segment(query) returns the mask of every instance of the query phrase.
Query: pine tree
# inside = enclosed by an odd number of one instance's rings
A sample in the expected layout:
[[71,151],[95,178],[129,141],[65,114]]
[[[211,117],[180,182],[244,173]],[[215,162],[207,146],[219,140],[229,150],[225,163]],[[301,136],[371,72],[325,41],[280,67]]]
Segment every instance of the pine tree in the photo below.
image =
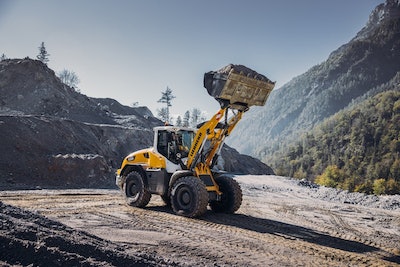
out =
[[41,61],[42,62],[47,65],[48,61],[49,63],[49,58],[47,57],[51,56],[47,53],[44,42],[42,42],[40,47],[38,47],[39,51],[39,54],[37,55],[37,59]]
[[191,124],[193,127],[197,125],[198,124],[200,120],[201,112],[199,109],[195,108],[193,108],[191,114]]
[[[172,106],[171,101],[176,97],[172,94],[172,90],[167,86],[166,90],[163,92],[161,92],[162,96],[158,101],[160,103],[165,103],[166,105],[166,107],[164,111],[166,113],[165,116],[165,117],[169,119],[169,115],[170,113],[168,108]],[[164,121],[169,121],[167,120],[166,120]]]
[[168,112],[166,107],[164,107],[160,109],[157,109],[157,112],[158,118],[166,123],[169,123],[170,120]]
[[190,117],[190,111],[186,111],[183,118],[183,127],[189,127]]
[[206,119],[202,113],[202,111],[201,110],[197,108],[193,108],[191,112],[191,123],[192,127],[196,127],[197,125],[198,124]]
[[181,127],[182,125],[182,119],[180,115],[179,115],[176,120],[176,126]]

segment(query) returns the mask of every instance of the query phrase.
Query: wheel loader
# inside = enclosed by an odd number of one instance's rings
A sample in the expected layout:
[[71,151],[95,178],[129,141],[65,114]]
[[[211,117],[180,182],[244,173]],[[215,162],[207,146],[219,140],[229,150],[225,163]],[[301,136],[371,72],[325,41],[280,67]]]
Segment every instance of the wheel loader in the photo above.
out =
[[199,125],[196,129],[171,126],[154,127],[154,140],[153,147],[134,152],[125,157],[120,168],[116,173],[116,183],[123,193],[128,204],[135,207],[145,207],[149,202],[152,194],[160,195],[163,200],[176,214],[188,217],[198,217],[205,213],[209,205],[213,212],[233,213],[239,209],[242,201],[242,192],[239,184],[232,178],[224,172],[215,168],[225,139],[232,131],[247,110],[254,105],[263,106],[275,84],[264,76],[242,65],[235,65],[231,64],[217,71],[211,71],[204,74],[204,86],[210,95],[218,101],[221,108],[211,119]]

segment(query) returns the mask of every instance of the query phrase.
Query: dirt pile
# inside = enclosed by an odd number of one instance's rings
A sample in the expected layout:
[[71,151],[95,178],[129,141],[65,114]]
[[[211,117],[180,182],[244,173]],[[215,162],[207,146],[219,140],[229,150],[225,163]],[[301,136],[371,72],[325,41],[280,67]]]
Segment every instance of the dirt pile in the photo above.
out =
[[[30,188],[43,187],[47,188],[62,187],[75,188],[114,187],[115,171],[120,165],[124,157],[130,152],[152,146],[153,137],[152,127],[163,125],[146,107],[127,107],[112,99],[91,98],[79,93],[62,83],[52,70],[40,61],[26,59],[10,59],[0,61],[0,142],[0,189],[15,188]],[[274,173],[267,166],[256,160],[240,154],[233,150],[225,149],[224,157],[228,167],[227,170],[240,173],[267,174]]]
[[230,64],[216,71],[217,73],[230,74],[231,72],[244,75],[252,78],[270,83],[274,83],[272,81],[265,76],[243,65],[238,65]]
[[224,145],[221,151],[221,155],[223,164],[223,169],[228,172],[240,174],[251,174],[255,175],[270,174],[270,175],[274,174],[273,169],[259,160],[246,155],[241,154],[236,150],[226,145]]
[[[72,88],[62,83],[52,70],[40,61],[27,58],[23,59],[9,59],[0,61],[0,93],[2,97],[0,101],[0,107],[4,110],[13,110],[23,112],[24,114],[41,115],[62,118],[91,123],[97,123],[118,124],[114,119],[114,115],[133,115],[137,118],[147,116],[146,123],[142,123],[141,126],[148,127],[159,125],[160,121],[156,120],[148,109],[144,107],[138,108],[134,108],[123,106],[117,102],[109,99],[101,99],[91,98],[77,92]],[[115,113],[115,111],[121,111],[121,113]]]
[[0,116],[0,145],[4,153],[0,153],[0,176],[8,178],[0,180],[3,188],[10,186],[19,188],[40,186],[41,187],[107,187],[114,186],[114,171],[119,165],[123,157],[133,150],[141,149],[152,142],[151,130],[130,128],[117,125],[108,125],[88,124],[76,121],[39,116],[28,116]]
[[60,222],[54,221],[37,214],[8,205],[6,205],[0,202],[0,218],[1,222],[0,229],[1,234],[0,239],[0,265],[5,266],[14,265],[31,266],[140,266],[171,266],[171,264],[151,255],[142,255],[132,251],[129,255],[123,252],[123,246],[114,243],[75,229],[68,227]]

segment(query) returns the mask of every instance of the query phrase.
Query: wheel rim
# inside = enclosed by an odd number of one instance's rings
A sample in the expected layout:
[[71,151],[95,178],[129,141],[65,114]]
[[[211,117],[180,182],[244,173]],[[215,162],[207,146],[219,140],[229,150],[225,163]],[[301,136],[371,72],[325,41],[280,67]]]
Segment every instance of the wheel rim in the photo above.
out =
[[171,197],[171,205],[173,210],[176,214],[188,217],[195,217],[199,216],[203,214],[207,211],[208,199],[208,195],[205,184],[201,180],[196,177],[192,176],[185,176],[187,177],[182,177],[172,186]]
[[190,207],[192,201],[193,195],[193,194],[190,189],[184,186],[182,186],[177,192],[177,199],[176,197],[179,206],[183,209],[186,209]]
[[140,191],[140,187],[137,182],[133,181],[130,181],[127,186],[127,191],[126,193],[127,197],[135,199],[137,199],[139,195]]

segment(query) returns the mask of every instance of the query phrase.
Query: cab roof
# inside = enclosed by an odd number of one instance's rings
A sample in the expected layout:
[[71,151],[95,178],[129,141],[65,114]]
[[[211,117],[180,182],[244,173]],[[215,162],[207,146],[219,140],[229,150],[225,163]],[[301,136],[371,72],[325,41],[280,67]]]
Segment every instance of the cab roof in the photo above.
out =
[[158,127],[154,127],[153,129],[156,133],[156,131],[164,130],[174,132],[182,130],[187,131],[196,131],[196,129],[191,128],[187,127],[171,126],[156,126]]

